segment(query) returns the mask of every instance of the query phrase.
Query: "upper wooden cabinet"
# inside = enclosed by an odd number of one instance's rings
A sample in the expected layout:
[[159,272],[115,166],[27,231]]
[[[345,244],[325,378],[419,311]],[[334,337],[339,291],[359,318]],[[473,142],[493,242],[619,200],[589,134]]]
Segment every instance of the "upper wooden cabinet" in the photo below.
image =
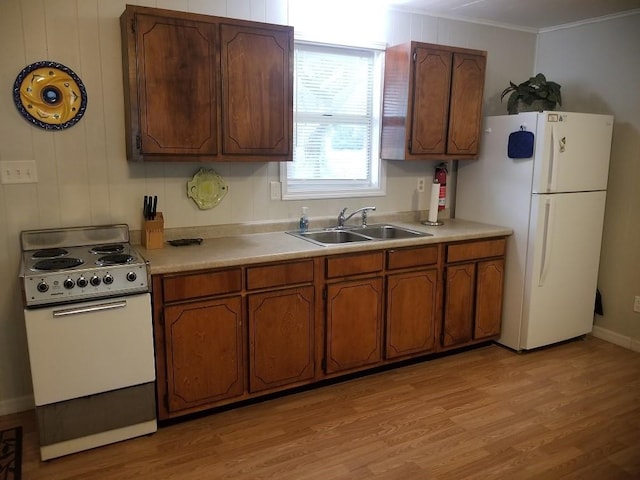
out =
[[479,150],[480,131],[482,116],[482,104],[487,52],[414,42],[387,48],[385,66],[382,138],[382,158],[400,160],[476,158]]
[[128,160],[138,161],[284,161],[292,159],[293,69],[293,28],[289,27],[181,12],[128,5],[121,18],[125,107],[125,130]]

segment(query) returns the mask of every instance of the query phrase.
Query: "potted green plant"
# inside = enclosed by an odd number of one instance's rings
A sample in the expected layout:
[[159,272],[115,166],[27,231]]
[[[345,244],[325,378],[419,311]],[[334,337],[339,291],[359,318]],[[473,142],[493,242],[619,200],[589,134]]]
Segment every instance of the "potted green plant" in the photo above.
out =
[[560,92],[561,86],[557,83],[552,81],[548,81],[542,73],[538,73],[537,75],[517,85],[513,82],[501,93],[501,102],[506,95],[510,93],[507,104],[507,110],[509,114],[515,114],[522,111],[532,111],[555,110],[556,104],[562,105]]

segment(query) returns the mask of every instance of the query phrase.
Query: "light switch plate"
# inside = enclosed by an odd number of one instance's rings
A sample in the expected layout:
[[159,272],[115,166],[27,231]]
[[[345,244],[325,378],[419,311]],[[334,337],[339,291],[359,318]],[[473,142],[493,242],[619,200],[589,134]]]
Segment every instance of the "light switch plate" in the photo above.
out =
[[32,160],[21,160],[19,161],[0,161],[0,180],[2,184],[17,184],[36,183],[38,182],[36,162]]

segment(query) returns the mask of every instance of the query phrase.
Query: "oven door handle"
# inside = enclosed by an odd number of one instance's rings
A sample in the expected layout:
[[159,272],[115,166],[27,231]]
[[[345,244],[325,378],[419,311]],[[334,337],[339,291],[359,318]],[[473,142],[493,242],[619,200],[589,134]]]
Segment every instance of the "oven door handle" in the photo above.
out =
[[124,308],[127,304],[126,300],[122,300],[113,302],[103,303],[82,307],[77,307],[58,310],[53,310],[53,317],[59,317],[78,314],[85,313],[89,313],[120,308]]

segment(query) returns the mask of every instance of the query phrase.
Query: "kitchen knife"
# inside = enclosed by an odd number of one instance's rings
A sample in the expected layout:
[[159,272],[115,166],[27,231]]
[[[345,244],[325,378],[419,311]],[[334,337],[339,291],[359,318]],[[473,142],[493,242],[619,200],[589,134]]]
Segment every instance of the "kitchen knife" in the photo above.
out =
[[157,208],[158,197],[154,195],[153,200],[153,204],[151,212],[151,216],[152,220],[155,220],[156,216]]
[[143,216],[145,220],[149,220],[149,199],[147,195],[144,196],[143,211]]

